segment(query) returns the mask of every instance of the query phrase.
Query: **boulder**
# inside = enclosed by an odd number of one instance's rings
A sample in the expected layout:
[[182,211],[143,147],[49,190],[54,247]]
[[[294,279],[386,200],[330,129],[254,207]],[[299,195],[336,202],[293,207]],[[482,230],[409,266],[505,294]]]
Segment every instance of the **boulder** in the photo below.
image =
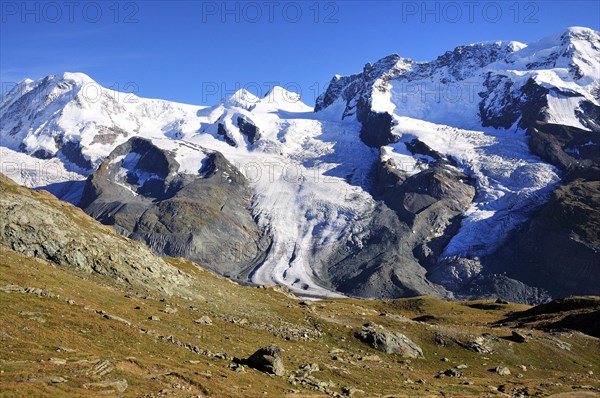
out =
[[507,376],[511,374],[510,370],[507,367],[503,366],[498,366],[492,370],[496,371],[494,372],[502,376]]
[[449,377],[454,377],[458,378],[462,377],[462,373],[460,370],[450,369],[446,369],[448,370],[438,372],[436,376],[434,377],[438,378]]
[[524,343],[527,341],[527,337],[523,334],[519,332],[515,331],[512,331],[512,333],[511,340],[516,342],[519,343]]
[[423,357],[423,352],[421,348],[403,334],[396,332],[390,332],[386,330],[380,325],[369,323],[354,332],[354,336],[361,341],[376,349],[389,354],[398,354],[404,357],[411,358]]
[[282,354],[283,350],[279,347],[275,345],[269,345],[269,346],[261,348],[244,361],[245,364],[250,367],[265,373],[269,373],[278,376],[284,376],[285,371]]

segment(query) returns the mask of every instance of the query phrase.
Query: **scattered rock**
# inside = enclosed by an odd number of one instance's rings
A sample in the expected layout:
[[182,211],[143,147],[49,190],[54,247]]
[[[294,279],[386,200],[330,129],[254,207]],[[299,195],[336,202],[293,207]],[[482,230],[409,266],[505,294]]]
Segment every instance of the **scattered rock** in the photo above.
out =
[[527,341],[527,337],[523,334],[519,332],[515,331],[512,331],[512,333],[511,340],[516,342],[519,343],[524,343]]
[[482,353],[486,353],[488,354],[493,352],[493,349],[489,342],[487,337],[482,335],[477,337],[471,341],[464,342],[462,341],[456,340],[457,344],[471,351]]
[[46,323],[46,319],[42,316],[41,317],[41,313],[37,312],[22,311],[18,314],[24,317],[27,317],[28,319],[33,320],[39,323]]
[[497,367],[493,369],[493,371],[502,376],[507,376],[511,374],[510,370],[507,367],[503,366],[497,366]]
[[438,346],[444,346],[442,347],[448,346],[453,343],[453,339],[450,337],[437,332],[436,332],[434,336],[434,344]]
[[0,287],[0,291],[2,291],[8,293],[26,293],[25,288],[22,287],[18,285],[13,284],[10,284]]
[[448,358],[444,357],[440,359],[442,362],[447,362],[450,360]]
[[50,358],[49,361],[49,363],[56,365],[64,365],[68,362],[64,359],[58,358]]
[[228,364],[228,368],[236,372],[245,372],[245,366],[239,363],[233,363],[229,365]]
[[456,366],[456,368],[461,370],[464,369],[468,368],[469,367],[465,364],[460,364]]
[[361,341],[376,349],[389,354],[398,354],[404,357],[415,358],[422,357],[423,355],[422,349],[403,334],[396,332],[388,332],[380,325],[369,323],[354,332],[354,336]]
[[448,370],[438,372],[436,376],[434,377],[438,378],[449,377],[454,377],[458,378],[462,377],[462,372],[458,370],[452,369],[446,369]]
[[131,322],[117,316],[112,315],[108,314],[104,314],[103,317],[106,319],[116,321],[124,324],[128,326],[131,326]]
[[94,383],[87,383],[82,386],[86,389],[95,390],[113,390],[121,393],[125,392],[128,387],[128,382],[124,379],[120,379],[122,380],[106,381]]
[[314,363],[312,363],[308,364],[302,365],[296,373],[297,376],[302,377],[306,377],[315,372],[321,371],[320,370],[320,368],[318,364]]
[[175,308],[169,307],[167,307],[162,310],[161,311],[161,312],[169,314],[175,314],[179,311]]
[[87,375],[93,377],[101,377],[106,375],[113,371],[113,368],[108,360],[100,360],[90,369],[86,372]]
[[153,316],[155,315],[151,316],[147,319],[154,321],[160,321],[160,318],[157,316]]
[[207,316],[202,316],[201,318],[194,320],[194,323],[202,325],[211,325],[213,324],[211,318]]
[[54,384],[65,383],[68,381],[62,377],[59,376],[49,377],[49,382]]
[[506,300],[501,298],[497,298],[495,301],[496,304],[503,304],[505,305],[510,303]]
[[70,353],[74,353],[78,351],[76,350],[63,347],[59,347],[55,350],[58,352]]
[[364,391],[359,389],[355,387],[351,387],[345,386],[347,387],[343,387],[341,391],[344,396],[348,396],[350,397],[358,393],[364,393]]
[[283,350],[279,347],[275,345],[271,345],[261,348],[243,362],[250,367],[266,373],[270,373],[279,376],[283,376],[285,372],[282,355]]
[[377,355],[368,355],[360,358],[360,360],[365,361],[381,362],[381,358]]

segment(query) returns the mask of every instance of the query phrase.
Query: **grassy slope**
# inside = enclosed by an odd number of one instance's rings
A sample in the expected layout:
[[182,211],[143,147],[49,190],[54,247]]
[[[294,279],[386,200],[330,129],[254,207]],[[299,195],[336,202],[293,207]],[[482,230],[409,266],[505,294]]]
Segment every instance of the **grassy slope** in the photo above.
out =
[[[197,354],[138,331],[143,328],[219,353],[245,358],[259,347],[272,342],[284,347],[286,369],[293,370],[306,363],[318,363],[322,370],[313,375],[321,380],[334,382],[338,391],[343,386],[356,386],[366,391],[369,396],[392,394],[422,396],[441,392],[456,396],[478,396],[501,384],[530,387],[530,392],[552,392],[569,391],[574,384],[600,386],[599,380],[588,372],[600,373],[597,359],[600,355],[598,340],[578,334],[554,336],[573,345],[571,351],[560,350],[543,332],[531,331],[538,338],[521,345],[500,338],[495,354],[478,354],[455,345],[443,347],[434,344],[434,332],[462,337],[487,332],[500,336],[510,336],[510,329],[486,327],[489,323],[502,318],[507,311],[524,309],[510,304],[506,309],[489,311],[470,308],[464,303],[448,303],[425,297],[384,302],[376,301],[336,300],[319,302],[306,306],[272,288],[263,289],[242,287],[204,271],[182,260],[172,260],[173,264],[194,273],[202,299],[190,301],[156,296],[135,297],[135,292],[117,289],[99,278],[83,279],[47,263],[4,250],[0,262],[0,286],[10,283],[32,287],[49,288],[61,298],[38,297],[34,295],[0,292],[1,318],[0,329],[0,368],[1,396],[69,396],[91,394],[82,384],[98,381],[88,373],[99,359],[109,360],[114,371],[97,380],[127,379],[129,385],[125,396],[137,396],[167,390],[175,396],[200,395],[226,397],[282,396],[293,389],[303,394],[319,396],[308,388],[290,385],[286,377],[273,377],[251,370],[241,373],[227,368],[231,361]],[[369,321],[374,321],[406,334],[423,347],[426,358],[404,363],[397,356],[375,352],[351,338],[351,329]],[[291,341],[254,327],[254,323],[280,325],[285,322],[308,328],[315,324],[322,332],[322,337]],[[462,379],[434,379],[435,373],[461,363],[469,364]],[[438,326],[409,322],[398,316],[414,317],[423,314],[437,315]],[[93,310],[102,310],[130,321],[132,326],[103,318]],[[501,364],[507,365],[514,374],[505,378],[487,370]],[[215,323],[211,326],[201,326],[192,322],[206,313]],[[55,384],[43,378],[59,375],[69,381]],[[360,361],[357,356],[378,355],[382,361]],[[343,360],[332,360],[330,352],[335,347],[346,351],[336,355]],[[67,358],[67,365],[51,364],[49,358]],[[160,313],[167,305],[179,309],[177,314]],[[540,383],[551,380],[563,386],[540,387]],[[412,380],[425,379],[425,384],[404,384],[407,377]],[[249,320],[248,324],[242,325],[229,322],[236,318]],[[528,366],[527,372],[516,368],[520,363]],[[160,321],[147,320],[150,315],[160,316]],[[76,352],[57,352],[59,346]],[[473,381],[474,385],[460,385],[463,380]],[[66,299],[74,299],[75,305],[67,304]],[[440,362],[441,357],[448,357],[450,362]],[[515,377],[520,371],[524,378]],[[388,316],[380,316],[382,309]]]

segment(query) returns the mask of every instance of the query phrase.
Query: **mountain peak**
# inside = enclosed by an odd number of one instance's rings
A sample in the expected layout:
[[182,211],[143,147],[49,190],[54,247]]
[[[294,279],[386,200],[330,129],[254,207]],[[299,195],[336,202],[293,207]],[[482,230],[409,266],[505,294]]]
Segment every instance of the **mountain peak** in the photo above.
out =
[[243,108],[248,110],[260,101],[260,99],[250,92],[244,88],[241,88],[232,95],[224,99],[223,102],[225,105]]
[[58,79],[58,80],[69,81],[73,82],[79,85],[87,84],[92,83],[96,83],[91,77],[84,73],[78,72],[65,72],[61,74],[54,77]]
[[300,96],[298,93],[292,92],[280,86],[274,86],[269,91],[263,98],[260,102],[265,102],[271,104],[281,104],[296,103],[300,101]]
[[568,27],[562,34],[563,35],[576,36],[597,35],[599,34],[599,32],[587,27],[573,26],[572,27]]

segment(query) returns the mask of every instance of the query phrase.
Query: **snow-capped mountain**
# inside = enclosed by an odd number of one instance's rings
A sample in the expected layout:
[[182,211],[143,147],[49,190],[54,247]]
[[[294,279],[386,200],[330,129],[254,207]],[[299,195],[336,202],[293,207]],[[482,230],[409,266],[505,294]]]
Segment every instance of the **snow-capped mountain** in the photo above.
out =
[[[600,34],[588,28],[572,28],[534,43],[492,42],[460,46],[430,62],[417,62],[393,54],[365,67],[362,72],[349,76],[335,76],[312,110],[295,94],[276,86],[262,99],[242,89],[213,107],[203,107],[143,98],[103,88],[86,75],[75,73],[24,81],[2,96],[0,135],[2,172],[22,183],[47,189],[74,202],[84,193],[83,209],[128,235],[145,241],[158,253],[190,256],[197,262],[229,276],[258,283],[280,283],[304,295],[350,294],[366,297],[394,297],[419,294],[446,296],[463,293],[490,275],[488,260],[530,222],[561,182],[562,174],[597,165],[600,140]],[[236,244],[252,246],[246,259],[224,269],[225,262],[201,251],[211,227],[236,232]],[[250,197],[234,201],[229,214],[200,218],[208,230],[167,220],[142,219],[140,213],[164,216],[161,212],[199,198],[190,191],[218,190],[184,209],[205,214],[224,208],[233,196]],[[520,301],[537,301],[542,295],[534,282],[518,285]],[[152,148],[153,160],[144,159],[137,147]],[[162,239],[159,232],[164,226],[174,236]],[[502,293],[507,295],[516,283],[506,282]],[[477,294],[496,293],[488,289]]]

